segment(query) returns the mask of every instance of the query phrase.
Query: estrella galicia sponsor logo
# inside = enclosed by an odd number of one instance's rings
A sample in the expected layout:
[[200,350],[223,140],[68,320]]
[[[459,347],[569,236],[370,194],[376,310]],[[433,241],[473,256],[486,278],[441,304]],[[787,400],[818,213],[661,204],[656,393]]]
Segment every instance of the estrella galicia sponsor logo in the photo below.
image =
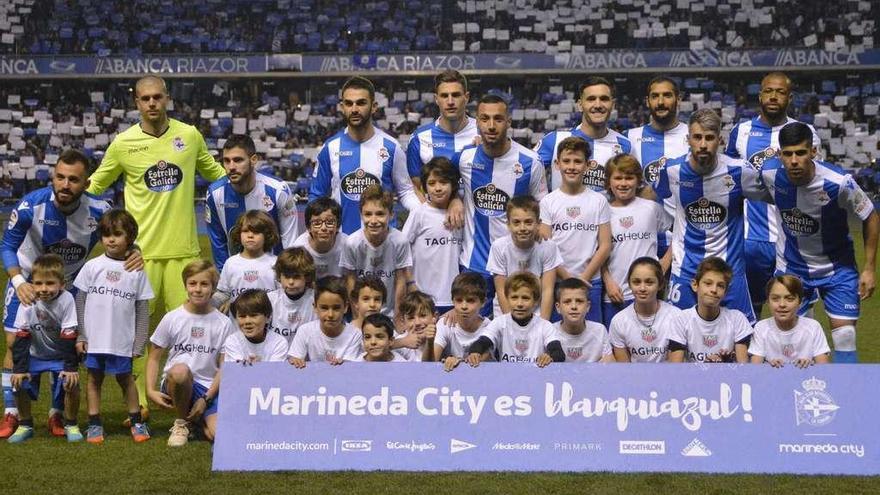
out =
[[777,445],[779,454],[802,454],[825,455],[831,454],[836,455],[852,455],[859,458],[865,457],[865,448],[863,444],[848,444],[826,443],[781,443]]
[[48,245],[45,252],[55,254],[61,257],[65,265],[72,265],[84,260],[87,254],[87,250],[86,247],[75,243],[70,240],[65,238],[56,243]]
[[665,455],[665,441],[644,441],[622,440],[619,443],[619,451],[621,454],[636,455]]
[[341,440],[341,452],[368,452],[372,451],[372,440]]
[[836,413],[840,408],[829,393],[825,391],[827,385],[825,381],[818,379],[815,376],[802,382],[803,391],[794,390],[794,395],[796,414],[796,425],[800,425],[805,424],[817,427],[826,425],[833,421]]
[[651,183],[655,183],[659,179],[659,175],[660,171],[665,165],[667,160],[665,157],[662,157],[657,160],[650,162],[644,169],[644,173],[646,182]]
[[558,451],[585,452],[597,452],[602,450],[602,442],[555,442],[553,445],[553,450]]
[[727,219],[727,209],[721,204],[711,201],[704,197],[702,197],[696,201],[687,205],[685,210],[686,217],[688,222],[695,227],[704,230],[708,230],[716,228],[722,224]]
[[478,446],[477,445],[469,442],[456,439],[452,438],[450,441],[450,452],[453,454],[472,449]]
[[770,159],[777,155],[777,150],[771,147],[768,147],[755,153],[748,158],[748,162],[753,166],[756,171],[761,171],[765,162]]
[[597,190],[604,190],[606,181],[606,177],[605,168],[595,160],[589,160],[587,169],[582,180],[583,184],[592,189]]
[[146,170],[143,177],[146,187],[153,192],[167,192],[176,188],[183,180],[183,174],[181,169],[176,165],[161,159],[154,165]]
[[473,192],[474,205],[477,211],[484,215],[491,217],[497,217],[505,214],[507,202],[509,201],[509,195],[502,190],[496,187],[492,182],[486,185],[478,188]]
[[712,455],[712,451],[702,442],[698,438],[694,438],[690,443],[681,450],[681,455],[688,457],[708,457]]
[[493,445],[492,450],[499,451],[512,451],[516,450],[525,451],[537,451],[541,450],[541,443],[521,442],[497,442]]
[[819,230],[819,222],[810,216],[806,214],[796,207],[791,209],[781,210],[779,212],[787,231],[795,236],[804,236],[816,234]]
[[359,201],[361,195],[368,186],[381,183],[375,175],[369,173],[359,168],[343,176],[340,184],[340,188],[343,195],[347,198],[353,201]]
[[436,450],[436,445],[431,442],[405,441],[387,441],[385,445],[387,450],[404,450],[412,452],[423,452]]

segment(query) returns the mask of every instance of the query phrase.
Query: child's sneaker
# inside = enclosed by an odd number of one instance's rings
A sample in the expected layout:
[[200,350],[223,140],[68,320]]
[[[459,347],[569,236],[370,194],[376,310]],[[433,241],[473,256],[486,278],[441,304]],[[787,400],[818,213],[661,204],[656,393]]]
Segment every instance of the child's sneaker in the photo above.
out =
[[11,413],[7,413],[0,424],[0,439],[10,437],[16,430],[18,426],[19,421],[17,416]]
[[[147,422],[149,419],[150,413],[149,409],[143,406],[140,406],[140,410],[141,416],[143,422]],[[130,417],[126,417],[122,423],[125,428],[129,428],[132,426]]]
[[78,425],[64,425],[64,430],[67,441],[71,443],[75,442],[79,442],[83,440],[83,436],[80,429]]
[[28,440],[34,436],[34,430],[32,426],[19,425],[15,431],[8,439],[8,443],[20,443],[24,442]]
[[150,439],[150,432],[148,426],[144,423],[137,423],[131,427],[131,434],[134,442],[139,443],[144,442]]
[[93,444],[102,444],[104,441],[104,433],[102,425],[91,425],[87,427],[86,438],[86,442]]
[[188,422],[183,419],[175,419],[174,423],[170,431],[170,435],[166,444],[170,447],[180,447],[187,444],[190,431]]
[[61,412],[50,415],[47,421],[47,427],[51,435],[57,437],[62,437],[66,436],[66,432]]

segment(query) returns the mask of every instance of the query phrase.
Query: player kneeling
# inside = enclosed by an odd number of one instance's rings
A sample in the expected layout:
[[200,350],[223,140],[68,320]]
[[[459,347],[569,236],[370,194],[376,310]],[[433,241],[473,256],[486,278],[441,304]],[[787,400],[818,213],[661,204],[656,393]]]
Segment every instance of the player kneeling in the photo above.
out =
[[[213,440],[216,424],[218,384],[215,379],[219,372],[220,353],[224,343],[233,330],[230,320],[219,311],[211,306],[211,298],[220,276],[210,261],[198,260],[190,263],[183,269],[183,279],[188,300],[180,307],[166,314],[162,319],[150,340],[152,344],[146,368],[147,397],[162,407],[175,410],[177,415],[168,440],[168,446],[175,447],[186,445],[194,424],[203,423],[203,432],[208,441]],[[161,386],[157,387],[156,378],[159,365],[167,350],[168,356],[162,376]]]
[[797,314],[803,298],[803,285],[800,279],[792,275],[779,275],[772,278],[767,285],[768,301],[772,317],[761,320],[756,326],[749,348],[752,363],[768,363],[774,367],[780,368],[789,363],[801,368],[806,368],[813,364],[825,364],[829,362],[830,349],[822,328],[818,321]]
[[18,314],[15,324],[16,332],[12,349],[13,361],[12,387],[15,391],[20,420],[18,427],[8,439],[8,443],[21,443],[33,437],[34,433],[31,401],[38,398],[42,372],[51,372],[54,378],[53,398],[63,394],[65,434],[69,442],[81,441],[83,437],[76,422],[79,403],[78,360],[75,349],[77,334],[77,320],[73,296],[64,290],[64,266],[61,258],[53,253],[37,257],[32,268],[32,284],[36,293],[36,300],[32,305],[23,307]]

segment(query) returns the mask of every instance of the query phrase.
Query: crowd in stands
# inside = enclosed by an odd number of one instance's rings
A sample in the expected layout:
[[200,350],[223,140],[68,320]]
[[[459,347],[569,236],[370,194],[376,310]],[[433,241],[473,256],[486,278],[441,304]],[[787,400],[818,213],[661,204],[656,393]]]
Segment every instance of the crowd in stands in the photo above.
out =
[[[225,138],[235,133],[249,133],[255,140],[265,168],[290,183],[305,197],[315,157],[322,143],[344,126],[337,109],[338,81],[231,80],[174,80],[169,87],[174,101],[172,115],[199,128],[213,153],[218,155]],[[98,163],[114,135],[137,121],[138,115],[131,102],[130,83],[110,81],[80,82],[43,82],[36,84],[29,82],[8,82],[0,90],[0,196],[10,202],[28,190],[45,184],[60,151],[68,146],[82,149]],[[828,160],[848,168],[863,167],[878,157],[878,105],[880,101],[880,79],[848,78],[802,80],[795,77],[796,91],[789,114],[816,127],[823,142],[823,154]],[[489,78],[471,80],[471,101],[486,93],[496,93],[512,101],[512,138],[531,148],[548,131],[573,127],[581,120],[575,106],[576,77],[549,80]],[[706,105],[721,112],[725,128],[756,115],[759,76],[745,77],[682,78],[684,97],[679,109],[684,121],[691,111]],[[379,111],[374,122],[405,143],[416,127],[437,117],[429,79],[386,79],[377,81]],[[621,131],[647,123],[648,115],[643,99],[647,78],[633,77],[617,80],[617,109],[611,127]]]
[[[199,2],[84,0],[9,0],[0,5],[0,53],[35,54],[137,55],[151,53],[266,52],[284,53],[321,52],[484,51],[488,50],[548,53],[573,53],[594,48],[683,49],[698,50],[709,49],[804,46],[828,50],[873,48],[878,6],[876,1],[799,2],[795,0],[616,0],[443,0],[435,3],[422,0],[397,1],[257,0],[203,0]],[[715,22],[721,16],[730,22]]]

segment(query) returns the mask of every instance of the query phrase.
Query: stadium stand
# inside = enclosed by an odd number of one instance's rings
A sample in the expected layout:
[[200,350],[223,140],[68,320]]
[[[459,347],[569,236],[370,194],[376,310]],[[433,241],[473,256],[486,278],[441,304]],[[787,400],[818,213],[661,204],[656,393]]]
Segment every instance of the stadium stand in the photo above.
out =
[[[246,0],[158,3],[141,0],[120,3],[112,0],[6,0],[0,4],[0,53],[43,54],[139,55],[149,53],[312,52],[384,53],[414,51],[499,51],[578,54],[588,48],[685,49],[691,50],[795,46],[815,47],[831,51],[874,47],[875,20],[878,16],[878,2],[867,0],[828,2],[797,2],[793,0],[654,0],[647,2],[632,0],[522,0],[406,1]],[[732,20],[728,23],[710,22],[719,15]]]

